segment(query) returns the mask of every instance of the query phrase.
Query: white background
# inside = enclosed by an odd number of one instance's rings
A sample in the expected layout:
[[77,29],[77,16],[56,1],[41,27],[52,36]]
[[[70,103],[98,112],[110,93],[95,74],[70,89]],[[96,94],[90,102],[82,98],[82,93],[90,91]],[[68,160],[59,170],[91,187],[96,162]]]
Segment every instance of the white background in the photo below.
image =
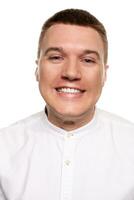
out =
[[38,85],[35,80],[34,73],[36,67],[35,62],[37,49],[38,39],[42,25],[46,19],[59,10],[67,8],[78,8],[85,9],[92,13],[101,21],[102,21],[106,28],[108,33],[109,45],[109,60],[108,62],[109,66],[107,81],[101,98],[98,104],[98,107],[117,114],[134,122],[134,108],[133,104],[134,100],[134,10],[133,1],[129,0],[115,0],[110,1],[106,0],[65,0],[67,1],[59,0],[47,0],[49,1],[41,0],[1,0],[0,3],[0,128],[8,125],[43,109],[44,107],[44,102],[40,96],[38,89]]

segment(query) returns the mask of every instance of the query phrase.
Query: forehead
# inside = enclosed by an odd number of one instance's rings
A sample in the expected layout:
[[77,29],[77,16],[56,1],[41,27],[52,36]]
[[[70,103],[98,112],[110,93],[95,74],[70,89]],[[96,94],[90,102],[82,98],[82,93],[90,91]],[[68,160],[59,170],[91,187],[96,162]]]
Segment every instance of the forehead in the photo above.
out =
[[104,50],[103,46],[103,42],[100,35],[99,34],[96,30],[90,27],[79,26],[77,25],[60,24],[56,24],[54,25],[53,25],[46,31],[41,44],[41,48],[47,48],[53,46],[59,46],[70,50],[71,49],[77,49],[75,50],[85,49],[98,50],[101,54]]

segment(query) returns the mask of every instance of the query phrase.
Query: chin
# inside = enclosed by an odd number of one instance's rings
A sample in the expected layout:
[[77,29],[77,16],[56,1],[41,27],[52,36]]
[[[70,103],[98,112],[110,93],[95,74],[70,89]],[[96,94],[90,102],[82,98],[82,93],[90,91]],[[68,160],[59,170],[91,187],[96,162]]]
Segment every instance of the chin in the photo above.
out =
[[73,120],[78,119],[84,117],[86,115],[90,115],[89,110],[88,111],[86,110],[70,109],[71,110],[67,109],[66,110],[64,109],[60,110],[57,110],[57,113],[61,119],[69,119],[69,120],[73,119],[71,120],[75,119]]
[[62,120],[65,119],[78,119],[84,117],[84,118],[90,116],[94,109],[94,104],[91,104],[93,103],[87,105],[87,106],[82,104],[81,106],[80,103],[79,104],[75,104],[69,105],[65,104],[63,105],[57,104],[59,105],[55,104],[56,105],[47,104],[47,108],[50,115],[54,117],[54,116]]
[[59,107],[54,108],[50,107],[52,108],[49,107],[48,109],[50,112],[49,113],[54,116],[56,116],[61,119],[63,120],[65,118],[74,118],[82,114],[81,113],[81,112],[78,111],[78,110],[70,108],[70,109],[66,107],[65,109],[65,107],[63,108],[64,107],[58,108]]

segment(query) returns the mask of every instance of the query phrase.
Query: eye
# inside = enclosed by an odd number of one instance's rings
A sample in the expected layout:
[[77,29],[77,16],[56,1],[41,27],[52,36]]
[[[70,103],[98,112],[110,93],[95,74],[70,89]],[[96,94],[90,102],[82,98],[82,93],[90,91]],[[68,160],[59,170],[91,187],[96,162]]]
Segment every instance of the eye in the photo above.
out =
[[56,62],[58,61],[62,61],[63,59],[63,57],[58,55],[53,55],[55,56],[49,56],[48,59],[49,60]]
[[83,61],[86,63],[95,63],[95,61],[93,59],[89,58],[83,58]]

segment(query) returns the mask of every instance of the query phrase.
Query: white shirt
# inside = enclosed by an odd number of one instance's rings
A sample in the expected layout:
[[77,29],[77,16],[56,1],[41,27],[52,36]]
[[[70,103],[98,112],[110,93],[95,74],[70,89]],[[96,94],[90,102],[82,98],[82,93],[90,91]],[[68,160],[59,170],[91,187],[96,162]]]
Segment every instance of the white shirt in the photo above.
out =
[[68,132],[55,126],[49,122],[44,112],[38,113],[26,119],[22,120],[7,128],[2,129],[0,132],[0,200],[134,200],[134,125],[127,121],[112,114],[96,109],[94,117],[90,123],[76,130]]

